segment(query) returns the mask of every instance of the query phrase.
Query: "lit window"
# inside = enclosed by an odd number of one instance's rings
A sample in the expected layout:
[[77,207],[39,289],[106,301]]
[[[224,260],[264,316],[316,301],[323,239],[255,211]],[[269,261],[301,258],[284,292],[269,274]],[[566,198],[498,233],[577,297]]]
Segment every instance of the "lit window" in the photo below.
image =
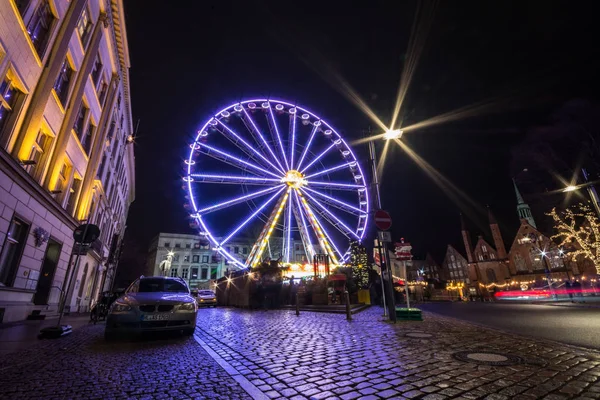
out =
[[50,35],[50,31],[52,23],[54,20],[54,15],[52,14],[48,0],[43,0],[36,9],[32,18],[27,26],[27,31],[36,50],[40,58],[43,58]]
[[82,13],[77,25],[77,30],[84,48],[86,47],[89,36],[92,26],[91,22],[87,8],[85,8]]
[[188,255],[184,255],[183,260],[185,262],[189,262],[190,258],[190,256]]
[[42,131],[40,130],[33,145],[30,153],[28,158],[25,163],[25,168],[30,175],[35,176],[36,172],[41,169],[40,166],[42,162],[43,155],[48,151],[50,143],[51,143],[51,138]]
[[6,126],[10,116],[14,110],[14,108],[19,92],[14,86],[12,81],[7,74],[0,83],[0,134]]
[[191,271],[191,278],[189,279],[198,279],[198,268],[192,268]]
[[71,80],[73,76],[73,70],[70,65],[67,59],[65,59],[62,65],[58,76],[56,80],[54,85],[54,89],[56,93],[64,108],[66,108],[67,104],[69,88]]

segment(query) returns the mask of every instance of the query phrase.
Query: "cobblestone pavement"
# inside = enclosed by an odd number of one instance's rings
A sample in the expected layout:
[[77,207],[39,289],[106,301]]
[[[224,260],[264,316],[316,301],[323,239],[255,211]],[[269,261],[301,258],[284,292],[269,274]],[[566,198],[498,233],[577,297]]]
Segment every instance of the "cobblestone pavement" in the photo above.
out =
[[105,342],[103,338],[103,325],[82,327],[66,338],[41,341],[27,350],[5,355],[0,359],[0,399],[197,399],[246,399],[250,398],[242,389],[192,338],[170,337],[139,341]]
[[[505,400],[512,399],[600,399],[600,353],[492,330],[425,312],[424,322],[401,322],[395,325],[381,321],[381,308],[372,308],[356,315],[351,323],[345,320],[345,316],[304,312],[298,317],[291,311],[252,312],[218,308],[199,311],[197,335],[222,357],[270,398],[313,399],[341,399],[418,398],[435,400],[448,398]],[[508,365],[481,365],[476,359]],[[465,356],[466,353],[498,353],[494,354]],[[462,352],[462,362],[454,356]]]

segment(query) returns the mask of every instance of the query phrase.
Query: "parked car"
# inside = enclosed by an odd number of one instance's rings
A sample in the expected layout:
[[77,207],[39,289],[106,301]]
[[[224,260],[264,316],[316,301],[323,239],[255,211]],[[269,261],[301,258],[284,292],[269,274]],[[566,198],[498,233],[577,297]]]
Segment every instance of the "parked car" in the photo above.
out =
[[210,290],[199,290],[198,292],[197,299],[197,303],[199,307],[206,306],[210,306],[215,307],[217,304],[216,295],[214,291]]
[[111,306],[108,313],[105,331],[105,339],[110,340],[121,334],[137,334],[150,331],[180,331],[186,335],[193,335],[196,323],[197,306],[196,301],[191,295],[187,284],[183,279],[159,276],[147,277],[142,276],[131,284],[124,295],[115,300]]

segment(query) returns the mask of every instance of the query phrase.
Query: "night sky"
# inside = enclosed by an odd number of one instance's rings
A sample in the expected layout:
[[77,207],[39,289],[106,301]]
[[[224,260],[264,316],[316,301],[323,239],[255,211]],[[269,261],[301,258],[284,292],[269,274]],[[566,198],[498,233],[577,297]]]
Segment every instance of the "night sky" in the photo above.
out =
[[[251,96],[270,96],[295,101],[322,115],[347,138],[360,138],[374,124],[318,72],[333,68],[351,84],[383,121],[389,124],[417,3],[401,1],[337,2],[170,1],[126,1],[126,15],[131,64],[130,77],[134,120],[140,119],[136,148],[136,199],[131,208],[126,235],[133,248],[146,250],[149,240],[159,232],[190,232],[180,177],[189,142],[198,126],[220,107]],[[552,115],[570,99],[598,100],[598,47],[593,38],[599,37],[591,8],[572,2],[476,2],[440,2],[401,114],[405,125],[478,102],[494,100],[489,107],[475,116],[406,134],[402,140],[478,204],[478,209],[462,205],[475,235],[486,227],[485,205],[492,207],[509,243],[518,224],[511,178],[511,149],[518,145],[532,128],[552,123]],[[384,172],[382,194],[384,206],[394,216],[393,238],[403,237],[412,242],[417,256],[429,251],[441,261],[447,243],[460,244],[459,207],[396,146],[392,146]]]

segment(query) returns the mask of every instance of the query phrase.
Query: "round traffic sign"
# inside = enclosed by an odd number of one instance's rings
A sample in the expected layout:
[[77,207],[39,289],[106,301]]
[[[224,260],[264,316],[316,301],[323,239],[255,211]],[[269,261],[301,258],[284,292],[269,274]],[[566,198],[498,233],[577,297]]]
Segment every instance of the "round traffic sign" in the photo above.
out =
[[387,211],[381,210],[377,210],[374,215],[374,219],[377,229],[381,231],[385,231],[390,229],[392,225],[392,220],[390,215]]

